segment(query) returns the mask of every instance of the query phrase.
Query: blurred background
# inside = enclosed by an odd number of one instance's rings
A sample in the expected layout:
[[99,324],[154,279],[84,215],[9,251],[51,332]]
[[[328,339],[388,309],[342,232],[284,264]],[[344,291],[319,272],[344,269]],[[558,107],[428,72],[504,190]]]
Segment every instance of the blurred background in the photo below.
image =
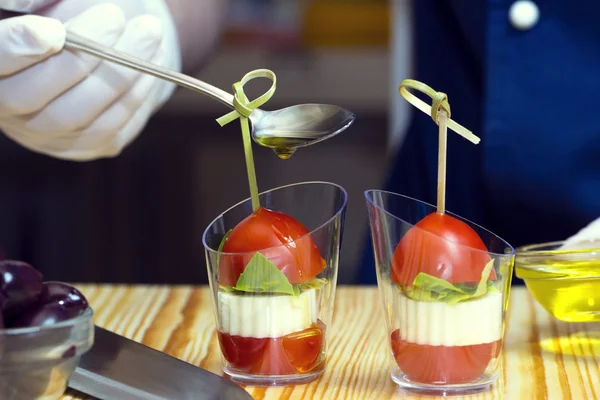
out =
[[[203,230],[218,214],[249,195],[239,125],[234,123],[220,129],[215,119],[229,111],[220,104],[192,92],[180,89],[148,125],[142,135],[118,158],[84,163],[62,161],[27,151],[0,134],[0,221],[5,227],[1,232],[0,242],[7,257],[28,261],[44,273],[44,278],[78,282],[207,283],[207,277],[202,240]],[[232,0],[230,15],[223,37],[211,60],[196,74],[199,78],[227,90],[247,72],[257,68],[270,68],[278,75],[277,92],[264,108],[275,109],[303,102],[332,103],[348,108],[358,115],[356,123],[340,136],[297,153],[288,160],[281,161],[270,150],[254,145],[259,189],[263,190],[298,181],[321,180],[338,183],[349,191],[349,201],[339,275],[339,283],[354,283],[357,264],[367,236],[367,224],[363,190],[382,186],[389,155],[401,142],[408,119],[408,106],[399,100],[397,85],[411,73],[410,9],[408,0],[389,2],[385,0]]]

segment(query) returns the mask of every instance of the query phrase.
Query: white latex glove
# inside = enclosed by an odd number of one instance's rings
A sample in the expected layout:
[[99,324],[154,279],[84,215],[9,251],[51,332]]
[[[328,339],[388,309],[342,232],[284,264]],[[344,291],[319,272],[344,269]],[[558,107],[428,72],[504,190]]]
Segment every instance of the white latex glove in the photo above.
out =
[[569,238],[565,241],[561,247],[563,249],[579,249],[600,248],[600,218],[598,218],[582,229],[574,235]]
[[116,156],[140,133],[155,110],[169,98],[175,88],[172,84],[86,54],[62,49],[65,37],[65,29],[132,55],[179,71],[181,65],[176,28],[164,0],[43,0],[0,0],[0,8],[39,14],[8,18],[0,21],[0,128],[7,136],[29,149],[55,157],[80,161]]

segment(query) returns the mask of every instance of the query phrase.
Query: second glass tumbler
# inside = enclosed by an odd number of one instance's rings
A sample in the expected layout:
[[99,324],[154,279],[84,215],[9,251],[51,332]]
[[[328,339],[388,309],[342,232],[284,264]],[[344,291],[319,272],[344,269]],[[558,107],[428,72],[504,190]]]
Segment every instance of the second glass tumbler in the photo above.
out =
[[399,386],[412,391],[462,394],[486,389],[496,381],[500,368],[500,359],[515,252],[511,246],[499,237],[479,226],[450,213],[437,213],[435,206],[398,194],[370,189],[365,193],[372,237],[379,291],[383,302],[392,368],[392,378]]

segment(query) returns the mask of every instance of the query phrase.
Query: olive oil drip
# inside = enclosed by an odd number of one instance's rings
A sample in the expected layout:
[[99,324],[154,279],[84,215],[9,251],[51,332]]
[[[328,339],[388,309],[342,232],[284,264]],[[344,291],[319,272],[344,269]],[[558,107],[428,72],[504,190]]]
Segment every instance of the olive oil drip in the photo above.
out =
[[284,160],[289,158],[295,153],[296,149],[288,146],[303,142],[302,140],[295,140],[291,138],[271,137],[264,137],[255,139],[257,143],[267,147],[271,148],[279,158]]
[[288,148],[274,148],[273,150],[278,157],[283,160],[289,159],[293,154],[296,151]]
[[[268,101],[274,93],[276,88],[276,76],[272,71],[265,69],[259,69],[247,73],[240,81],[233,84],[234,98],[233,103],[235,110],[217,119],[217,121],[221,127],[239,118],[240,120],[247,172],[251,200],[253,210],[256,211],[260,206],[258,188],[254,163],[249,122],[249,118],[255,108],[260,107]],[[252,80],[258,78],[266,78],[271,80],[272,84],[268,91],[254,100],[249,101],[243,89],[245,84]]]
[[[480,139],[467,129],[450,119],[450,108],[447,95],[441,92],[437,92],[425,84],[415,80],[407,79],[402,81],[399,87],[400,94],[411,104],[423,112],[431,116],[433,120],[439,127],[438,156],[438,174],[437,197],[437,212],[444,215],[445,209],[446,173],[447,130],[449,128],[468,140],[475,144],[479,143]],[[418,91],[430,97],[433,101],[431,106],[430,106],[408,91],[408,88]]]

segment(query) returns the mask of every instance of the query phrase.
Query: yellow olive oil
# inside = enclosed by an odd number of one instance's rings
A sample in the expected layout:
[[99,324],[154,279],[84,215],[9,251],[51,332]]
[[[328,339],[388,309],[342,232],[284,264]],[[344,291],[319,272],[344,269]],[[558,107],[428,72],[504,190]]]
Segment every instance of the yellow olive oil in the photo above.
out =
[[288,149],[284,148],[274,148],[273,150],[275,153],[279,158],[284,160],[289,158],[294,154],[295,150]]
[[600,321],[600,260],[574,260],[567,257],[553,257],[551,261],[540,262],[540,258],[534,257],[527,264],[519,263],[518,256],[515,268],[517,276],[525,281],[526,285],[536,300],[550,313],[559,320],[573,322],[593,322]]
[[585,330],[564,336],[543,338],[539,343],[543,351],[565,355],[581,357],[591,357],[595,358],[600,352],[600,331],[585,329]]
[[259,138],[255,138],[255,141],[261,145],[271,148],[280,159],[287,159],[291,157],[296,151],[295,146],[301,144],[308,143],[309,139],[302,138],[302,139],[286,137],[263,137]]

